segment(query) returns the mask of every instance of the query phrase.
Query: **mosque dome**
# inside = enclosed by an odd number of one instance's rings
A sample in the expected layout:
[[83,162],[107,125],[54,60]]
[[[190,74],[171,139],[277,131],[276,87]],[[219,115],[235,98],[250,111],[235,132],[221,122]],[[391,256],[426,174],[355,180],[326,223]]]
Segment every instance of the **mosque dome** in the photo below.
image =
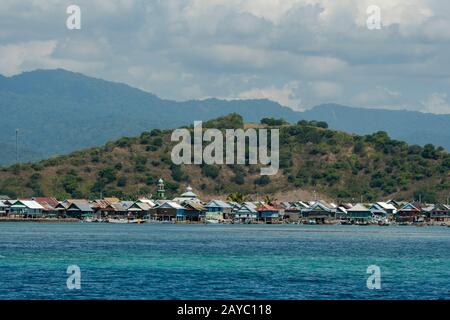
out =
[[197,196],[193,191],[193,190],[189,185],[186,189],[186,190],[181,196],[181,197],[186,198],[197,198]]

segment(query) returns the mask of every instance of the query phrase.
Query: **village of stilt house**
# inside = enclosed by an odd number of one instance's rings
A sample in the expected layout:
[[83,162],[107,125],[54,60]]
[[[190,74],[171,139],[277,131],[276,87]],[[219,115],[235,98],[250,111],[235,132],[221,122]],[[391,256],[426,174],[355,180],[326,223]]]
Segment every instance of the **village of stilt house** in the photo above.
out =
[[420,226],[433,225],[450,226],[450,205],[441,203],[408,202],[391,200],[368,203],[331,203],[316,199],[294,199],[290,201],[279,201],[268,196],[261,200],[251,201],[238,193],[230,194],[226,200],[214,199],[207,201],[200,199],[191,187],[187,186],[185,192],[172,199],[166,199],[164,181],[159,178],[155,197],[140,197],[133,201],[125,201],[112,197],[94,200],[80,199],[70,199],[60,200],[50,197],[38,197],[14,199],[0,195],[0,221],[36,221],[139,224],[146,223],[208,224],[309,224],[378,225],[382,226],[397,225],[411,225]]

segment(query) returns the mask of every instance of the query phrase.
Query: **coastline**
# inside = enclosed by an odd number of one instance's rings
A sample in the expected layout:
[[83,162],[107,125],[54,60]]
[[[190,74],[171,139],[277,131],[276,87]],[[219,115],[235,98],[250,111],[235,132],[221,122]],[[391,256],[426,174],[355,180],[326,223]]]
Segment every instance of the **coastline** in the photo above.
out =
[[33,222],[40,223],[69,223],[79,223],[80,221],[79,219],[73,218],[26,218],[28,219],[22,218],[8,218],[0,217],[0,223],[5,222],[18,222],[29,223]]
[[[264,223],[225,223],[211,224],[204,222],[191,222],[181,221],[177,222],[175,221],[169,224],[190,226],[188,225],[270,225],[274,226],[289,225],[302,225],[306,226],[310,225],[319,226],[337,226],[346,225],[362,227],[374,226],[379,227],[450,227],[449,224],[430,223],[410,224],[401,224],[395,223],[387,225],[380,225],[375,223],[367,224],[354,224],[332,223],[317,224],[301,223],[274,223],[270,224]],[[114,223],[93,221],[89,222],[74,218],[14,218],[0,217],[0,223],[56,223],[54,224],[63,223],[102,224],[116,224]],[[123,223],[128,225],[133,224],[139,225],[146,224],[167,224],[169,223],[153,222],[149,222],[144,220],[139,223]]]

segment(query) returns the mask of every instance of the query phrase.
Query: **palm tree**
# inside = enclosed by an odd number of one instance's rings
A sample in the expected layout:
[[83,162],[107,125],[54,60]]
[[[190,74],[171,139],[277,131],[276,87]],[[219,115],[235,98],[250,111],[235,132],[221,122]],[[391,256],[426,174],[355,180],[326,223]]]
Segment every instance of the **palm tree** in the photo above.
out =
[[267,194],[264,198],[264,202],[269,205],[272,206],[273,206],[273,205],[277,200],[277,199],[268,195]]
[[242,193],[238,192],[235,192],[228,195],[227,200],[230,201],[235,202],[241,204],[244,202],[245,202],[246,198]]

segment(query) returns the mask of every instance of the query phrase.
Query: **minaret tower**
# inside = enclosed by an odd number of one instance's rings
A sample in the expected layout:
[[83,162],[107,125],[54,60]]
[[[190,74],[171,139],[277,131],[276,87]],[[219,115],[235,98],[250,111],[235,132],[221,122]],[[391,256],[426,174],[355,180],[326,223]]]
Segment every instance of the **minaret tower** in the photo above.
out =
[[161,179],[158,180],[157,191],[157,198],[160,199],[165,199],[165,190],[164,181]]

